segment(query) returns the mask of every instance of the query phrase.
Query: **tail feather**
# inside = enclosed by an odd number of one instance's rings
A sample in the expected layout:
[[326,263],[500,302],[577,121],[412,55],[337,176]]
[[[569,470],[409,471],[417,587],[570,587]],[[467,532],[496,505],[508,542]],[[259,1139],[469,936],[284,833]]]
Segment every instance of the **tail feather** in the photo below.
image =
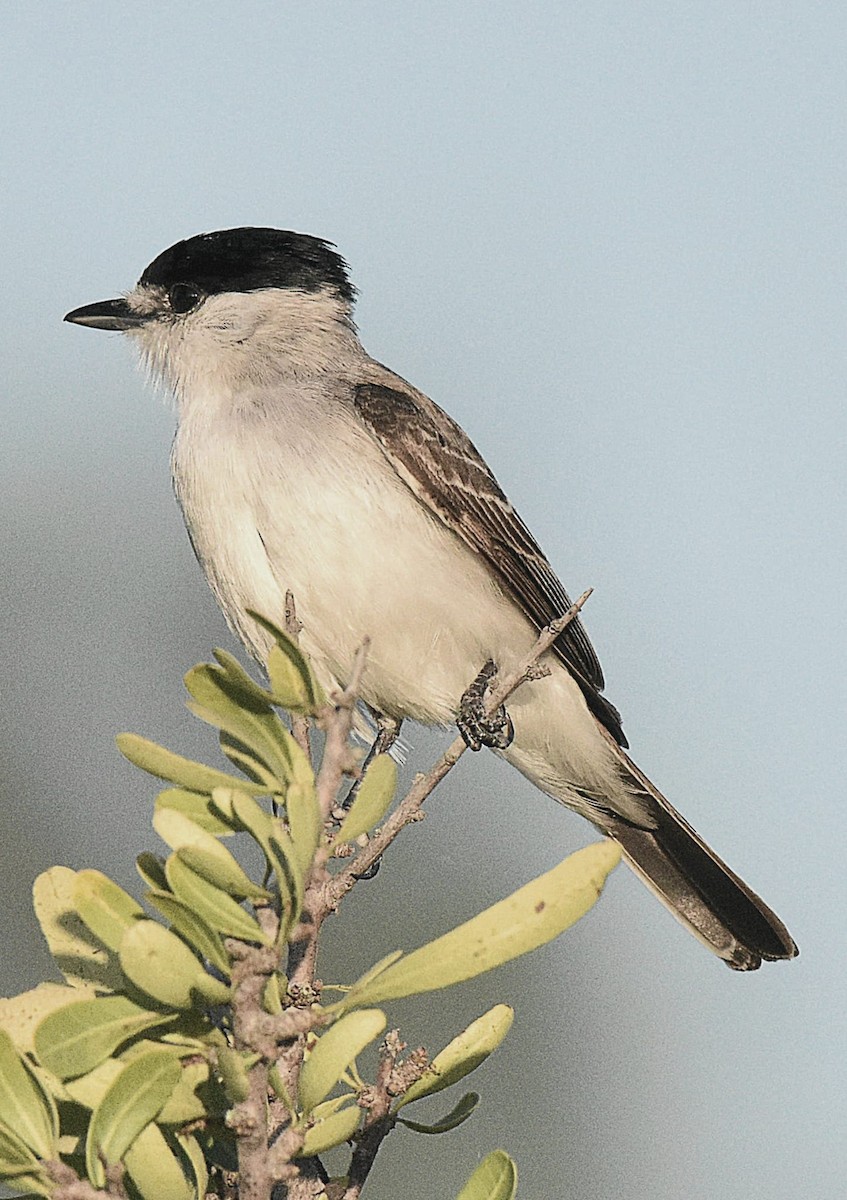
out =
[[611,813],[603,821],[605,831],[619,843],[628,862],[667,907],[698,938],[735,970],[755,970],[762,962],[794,958],[799,951],[785,926],[760,898],[711,849],[623,752],[618,750],[629,780],[650,798],[655,827],[645,829]]

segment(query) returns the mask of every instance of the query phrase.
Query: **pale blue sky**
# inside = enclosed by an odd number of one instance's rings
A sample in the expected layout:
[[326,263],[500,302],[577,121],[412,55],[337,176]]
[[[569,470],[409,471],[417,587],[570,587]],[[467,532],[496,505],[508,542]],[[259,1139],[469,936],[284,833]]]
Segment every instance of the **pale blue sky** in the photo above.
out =
[[[337,241],[362,292],[357,315],[366,347],[457,415],[488,459],[572,592],[595,585],[586,620],[638,759],[679,807],[785,919],[801,946],[801,959],[740,978],[719,966],[622,870],[589,920],[553,947],[446,999],[399,1010],[408,1039],[429,1044],[501,998],[518,1005],[516,1031],[479,1081],[485,1105],[471,1124],[439,1141],[394,1134],[372,1196],[451,1197],[480,1155],[499,1143],[518,1157],[526,1199],[720,1200],[836,1196],[844,1177],[844,664],[845,262],[847,9],[837,3],[366,3],[96,3],[7,5],[0,48],[3,433],[0,455],[3,804],[0,849],[7,991],[32,984],[46,968],[26,895],[33,873],[56,861],[104,868],[131,884],[133,853],[156,844],[148,823],[150,788],[116,758],[111,737],[126,727],[208,755],[213,743],[182,712],[181,674],[216,643],[233,647],[195,565],[170,494],[166,460],[173,416],[147,392],[122,340],[62,325],[64,311],[130,287],[151,257],[180,237],[229,225],[270,223]],[[591,832],[489,757],[473,757],[331,934],[336,976],[364,966],[356,930],[376,928],[380,950],[417,944],[550,866]],[[425,765],[434,741],[413,730],[410,769]]]

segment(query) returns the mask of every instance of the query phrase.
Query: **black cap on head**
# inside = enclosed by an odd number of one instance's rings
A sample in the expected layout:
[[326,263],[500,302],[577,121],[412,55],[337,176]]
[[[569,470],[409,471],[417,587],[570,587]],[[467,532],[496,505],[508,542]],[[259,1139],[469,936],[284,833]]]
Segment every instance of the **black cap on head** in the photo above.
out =
[[146,269],[138,282],[167,288],[178,282],[195,284],[207,294],[227,292],[246,292],[275,287],[313,292],[323,287],[333,288],[344,301],[353,302],[355,291],[348,278],[346,263],[329,242],[308,235],[268,228],[243,227],[198,235],[179,242],[162,252]]

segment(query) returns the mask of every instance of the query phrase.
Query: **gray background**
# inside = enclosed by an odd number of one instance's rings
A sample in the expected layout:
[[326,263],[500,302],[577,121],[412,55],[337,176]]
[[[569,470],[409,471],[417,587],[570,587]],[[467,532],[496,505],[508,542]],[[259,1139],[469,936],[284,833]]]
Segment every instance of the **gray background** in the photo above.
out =
[[[501,1144],[519,1159],[524,1198],[830,1197],[840,1193],[844,1169],[843,728],[845,189],[845,7],[835,3],[250,3],[77,3],[4,7],[0,101],[2,108],[2,587],[2,992],[34,985],[49,965],[28,905],[31,876],[54,862],[101,867],[134,888],[133,854],[157,843],[148,825],[153,787],[116,755],[113,733],[129,728],[208,757],[214,742],[182,709],[181,674],[217,644],[234,648],[195,565],[169,490],[167,458],[173,415],[148,392],[121,339],[61,325],[65,310],[128,289],[151,257],[180,237],[235,224],[273,224],[337,241],[361,290],[358,318],[365,346],[448,408],[472,434],[574,594],[594,584],[587,621],[637,757],[674,801],[783,916],[803,949],[801,959],[740,978],[713,961],[622,868],[589,919],[555,945],[452,994],[392,1008],[409,1041],[431,1048],[495,1001],[511,1000],[519,1013],[509,1042],[475,1079],[485,1101],[472,1123],[440,1140],[395,1132],[369,1191],[373,1198],[453,1196],[480,1155]],[[371,886],[360,888],[330,932],[325,978],[348,979],[384,950],[417,945],[546,869],[592,833],[486,754],[466,758]],[[439,738],[411,730],[410,770],[430,762]]]

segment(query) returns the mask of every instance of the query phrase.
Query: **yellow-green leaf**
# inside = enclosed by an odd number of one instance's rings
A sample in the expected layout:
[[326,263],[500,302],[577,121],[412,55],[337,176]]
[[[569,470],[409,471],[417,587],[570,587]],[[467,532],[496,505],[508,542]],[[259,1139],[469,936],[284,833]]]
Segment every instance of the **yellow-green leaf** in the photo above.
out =
[[38,1059],[49,1070],[63,1080],[85,1074],[111,1055],[116,1048],[146,1029],[169,1023],[174,1019],[174,1014],[152,1011],[137,1004],[124,995],[114,995],[85,1000],[64,1006],[46,1016],[35,1029],[34,1044]]
[[124,1164],[142,1200],[197,1200],[193,1181],[189,1179],[179,1159],[161,1130],[154,1123],[146,1126],[125,1153]]
[[58,967],[70,985],[91,985],[102,991],[117,991],[125,984],[115,955],[109,953],[85,925],[76,911],[74,895],[77,872],[64,867],[54,867],[40,874],[33,885],[34,909],[49,948]]
[[387,1021],[385,1013],[378,1009],[363,1009],[344,1016],[319,1037],[303,1065],[299,1082],[299,1097],[302,1110],[307,1114],[326,1097],[361,1051],[381,1034],[385,1028]]
[[195,912],[214,930],[223,935],[261,943],[267,940],[256,920],[229,895],[194,871],[176,853],[168,857],[165,867],[167,885],[180,901]]
[[472,1023],[446,1046],[431,1062],[422,1076],[411,1085],[395,1107],[395,1112],[410,1102],[435,1093],[459,1081],[478,1067],[501,1043],[511,1027],[514,1017],[514,1010],[509,1006],[499,1003]]
[[315,679],[308,660],[294,640],[270,619],[252,610],[248,610],[249,615],[272,635],[274,643],[267,657],[267,668],[275,703],[298,712],[298,700],[306,711],[314,711],[325,703],[326,699],[322,689]]
[[47,1160],[54,1157],[58,1128],[58,1118],[54,1100],[27,1066],[7,1033],[0,1029],[0,1120],[14,1131],[39,1158]]
[[285,795],[286,813],[295,855],[301,873],[304,877],[311,867],[323,828],[321,813],[316,794],[314,782],[311,773],[308,782],[292,782],[287,789]]
[[204,1200],[207,1194],[209,1174],[207,1165],[201,1148],[196,1138],[190,1134],[176,1133],[176,1139],[194,1174],[195,1194],[199,1200]]
[[179,1082],[181,1071],[180,1063],[169,1050],[151,1049],[125,1064],[92,1113],[86,1141],[86,1167],[89,1178],[98,1188],[105,1185],[104,1163],[114,1165],[122,1160],[127,1150],[146,1126],[155,1119]]
[[167,919],[174,930],[207,961],[228,977],[232,968],[222,939],[218,932],[209,926],[203,918],[187,904],[169,891],[149,890],[146,896],[150,903]]
[[438,1121],[433,1123],[427,1123],[417,1122],[408,1118],[398,1117],[398,1122],[417,1132],[435,1135],[453,1130],[466,1121],[472,1114],[479,1102],[479,1095],[475,1093],[469,1093],[464,1095],[452,1110]]
[[333,840],[337,844],[353,840],[374,828],[381,821],[392,801],[396,787],[397,775],[396,764],[388,754],[380,754],[371,761],[360,783],[356,797]]
[[184,1010],[194,1008],[199,999],[212,1004],[226,1003],[230,997],[230,988],[207,973],[195,955],[178,936],[151,919],[137,922],[125,935],[119,951],[122,969],[135,986],[159,1003],[172,1008]]
[[304,1144],[296,1157],[307,1157],[322,1153],[334,1146],[343,1144],[351,1138],[359,1126],[362,1110],[355,1104],[338,1111],[323,1120],[317,1122],[306,1132]]
[[156,812],[153,819],[153,827],[159,835],[189,867],[211,883],[234,896],[271,898],[270,893],[250,879],[234,857],[220,842],[217,838],[201,829],[189,818],[174,810],[163,809]]
[[147,739],[131,733],[121,733],[116,739],[118,749],[129,761],[151,775],[171,782],[191,791],[210,793],[215,786],[242,786],[251,794],[263,794],[267,789],[246,782],[237,777],[180,756]]
[[234,1104],[243,1101],[249,1093],[250,1087],[249,1070],[242,1053],[229,1047],[221,1047],[217,1053],[217,1063],[224,1089],[230,1101]]
[[0,1121],[0,1178],[12,1184],[16,1191],[51,1196],[55,1186],[40,1169],[35,1154],[21,1139],[15,1131]]
[[178,812],[189,819],[198,827],[208,833],[221,837],[232,836],[235,832],[232,823],[227,821],[213,806],[210,793],[203,794],[180,788],[164,789],[156,798],[155,810],[170,809]]
[[72,986],[46,981],[31,990],[7,999],[0,999],[0,1028],[6,1030],[20,1052],[30,1054],[35,1054],[34,1035],[35,1028],[49,1013],[84,999],[94,999],[96,994],[93,987]]
[[185,685],[193,699],[187,706],[198,718],[231,735],[253,752],[272,773],[282,788],[291,776],[291,764],[288,752],[290,736],[272,707],[238,688],[221,668],[207,663],[190,670],[185,677]]
[[517,1186],[517,1169],[515,1163],[505,1151],[497,1150],[492,1152],[481,1162],[455,1200],[514,1200]]
[[76,910],[86,926],[110,951],[116,952],[127,929],[136,921],[145,917],[144,911],[136,901],[102,872],[90,868],[77,872],[73,892]]
[[364,985],[357,984],[332,1010],[345,1010],[447,987],[476,976],[534,949],[553,939],[583,916],[597,900],[608,874],[620,860],[620,848],[606,839],[577,851],[553,869],[455,929],[402,958]]

